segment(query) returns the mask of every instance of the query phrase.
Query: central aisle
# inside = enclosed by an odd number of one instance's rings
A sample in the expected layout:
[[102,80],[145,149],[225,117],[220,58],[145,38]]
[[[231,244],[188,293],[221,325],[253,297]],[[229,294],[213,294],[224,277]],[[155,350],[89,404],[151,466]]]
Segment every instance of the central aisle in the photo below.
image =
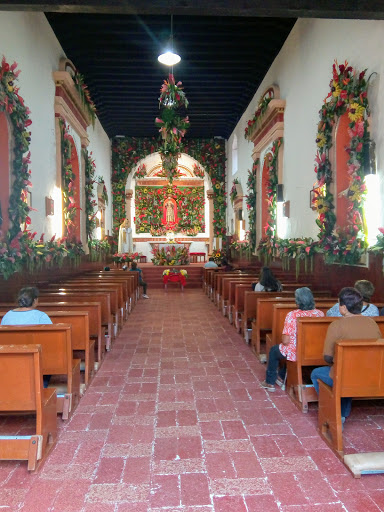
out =
[[320,439],[316,430],[316,413],[301,415],[281,390],[270,396],[258,385],[265,375],[265,367],[261,366],[241,338],[200,290],[170,289],[167,294],[160,290],[149,290],[150,300],[140,300],[71,420],[60,433],[58,444],[39,474],[31,477],[23,470],[24,511],[85,512],[310,512],[380,511],[383,506],[384,479],[381,475],[355,480]]

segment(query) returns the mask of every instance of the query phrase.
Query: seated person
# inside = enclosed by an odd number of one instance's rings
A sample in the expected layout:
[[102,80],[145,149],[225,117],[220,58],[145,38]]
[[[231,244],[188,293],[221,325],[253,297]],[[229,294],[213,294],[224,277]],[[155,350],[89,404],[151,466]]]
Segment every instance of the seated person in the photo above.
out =
[[275,278],[275,277],[269,267],[262,267],[260,274],[259,282],[252,284],[252,289],[256,292],[275,292],[282,291],[282,286],[279,280]]
[[[381,333],[379,328],[375,321],[371,318],[367,318],[362,315],[363,303],[363,297],[355,288],[349,287],[344,287],[339,294],[339,307],[340,313],[343,318],[336,320],[329,325],[324,345],[323,355],[325,361],[329,366],[320,367],[313,370],[311,374],[311,379],[318,395],[319,388],[318,379],[333,387],[333,369],[332,367],[336,341],[343,339],[377,339],[381,338]],[[343,423],[350,413],[351,410],[352,398],[341,398],[341,414]]]
[[[20,290],[17,299],[18,307],[7,312],[2,319],[1,324],[3,326],[25,325],[48,324],[52,324],[51,320],[47,314],[41,311],[37,310],[39,292],[36,287],[25,287]],[[51,375],[43,375],[43,380],[44,388],[47,388]]]
[[215,262],[213,257],[210,257],[208,262],[205,263],[204,268],[218,268],[218,266]]
[[262,387],[271,392],[275,391],[275,383],[280,386],[284,385],[286,370],[285,365],[279,370],[279,378],[277,374],[280,360],[296,361],[296,342],[297,324],[296,319],[303,317],[323,317],[324,313],[320,310],[316,309],[313,294],[309,288],[305,287],[296,289],[295,294],[295,299],[298,309],[292,311],[288,313],[285,319],[282,335],[282,343],[279,345],[275,345],[270,349],[266,373],[266,379],[261,384]]
[[[355,282],[354,287],[363,297],[363,308],[361,314],[364,316],[379,316],[379,312],[378,308],[374,305],[369,302],[374,293],[375,288],[371,282],[367,280],[359,280]],[[326,316],[332,316],[340,317],[342,316],[339,309],[339,303],[337,303],[333,306],[327,311]]]
[[137,262],[132,262],[129,271],[132,271],[139,272],[139,285],[143,287],[143,293],[142,297],[146,299],[149,299],[149,297],[146,292],[147,292],[147,283],[143,281],[143,274],[141,269],[137,267]]

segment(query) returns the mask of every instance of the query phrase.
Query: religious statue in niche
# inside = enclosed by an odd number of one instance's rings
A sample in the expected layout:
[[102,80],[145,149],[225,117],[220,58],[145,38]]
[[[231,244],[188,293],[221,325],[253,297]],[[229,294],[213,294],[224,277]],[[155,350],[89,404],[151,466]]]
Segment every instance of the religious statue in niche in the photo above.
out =
[[119,230],[118,247],[118,253],[132,253],[133,251],[132,229],[130,226],[129,220],[125,219],[120,226]]
[[164,201],[163,208],[163,217],[162,222],[164,225],[175,224],[178,222],[176,201],[170,196],[168,196],[168,198]]

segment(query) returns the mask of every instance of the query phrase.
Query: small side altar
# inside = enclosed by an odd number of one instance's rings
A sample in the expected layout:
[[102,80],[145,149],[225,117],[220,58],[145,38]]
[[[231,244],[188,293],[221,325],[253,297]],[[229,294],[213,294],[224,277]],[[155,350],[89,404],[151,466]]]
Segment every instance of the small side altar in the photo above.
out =
[[152,249],[152,261],[154,265],[161,265],[172,266],[185,265],[190,263],[189,255],[189,247],[192,243],[156,243],[150,242]]
[[185,284],[186,286],[187,271],[182,269],[182,270],[173,269],[169,270],[170,269],[163,271],[163,278],[164,288],[167,289],[167,286],[168,282],[175,283],[180,283],[182,291],[183,291]]

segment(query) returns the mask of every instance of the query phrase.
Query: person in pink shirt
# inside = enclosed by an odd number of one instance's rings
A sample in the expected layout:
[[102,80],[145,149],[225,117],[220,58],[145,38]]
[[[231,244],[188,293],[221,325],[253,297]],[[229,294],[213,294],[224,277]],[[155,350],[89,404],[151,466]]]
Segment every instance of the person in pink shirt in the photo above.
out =
[[275,391],[275,383],[281,387],[284,386],[286,370],[285,364],[281,367],[278,375],[279,364],[281,360],[296,361],[296,343],[297,323],[296,319],[300,317],[323,317],[325,313],[315,308],[314,296],[308,287],[298,288],[295,292],[295,299],[298,309],[292,311],[287,314],[284,324],[282,335],[282,343],[274,346],[270,349],[266,373],[266,379],[261,384],[262,387],[271,392]]

